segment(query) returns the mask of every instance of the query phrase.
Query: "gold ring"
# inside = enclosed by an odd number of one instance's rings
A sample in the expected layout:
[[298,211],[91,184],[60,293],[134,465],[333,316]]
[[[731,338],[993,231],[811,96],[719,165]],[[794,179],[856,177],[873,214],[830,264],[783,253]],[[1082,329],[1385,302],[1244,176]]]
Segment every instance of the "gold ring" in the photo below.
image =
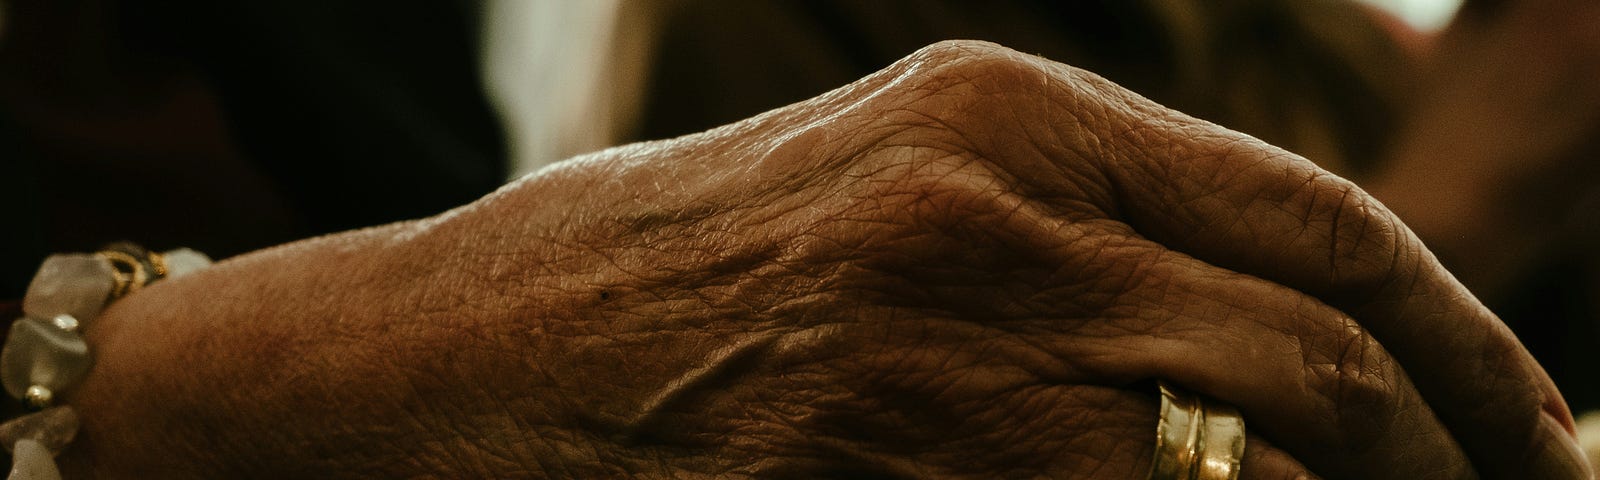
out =
[[111,300],[119,299],[136,292],[149,282],[149,273],[139,258],[125,252],[113,250],[105,250],[97,253],[113,266],[114,287],[111,296]]
[[169,276],[170,271],[163,254],[151,251],[146,254],[146,260],[150,267],[152,279],[152,282],[164,279]]
[[1153,480],[1237,480],[1245,445],[1244,421],[1235,408],[1201,397],[1159,381],[1161,406],[1154,460],[1149,478]]

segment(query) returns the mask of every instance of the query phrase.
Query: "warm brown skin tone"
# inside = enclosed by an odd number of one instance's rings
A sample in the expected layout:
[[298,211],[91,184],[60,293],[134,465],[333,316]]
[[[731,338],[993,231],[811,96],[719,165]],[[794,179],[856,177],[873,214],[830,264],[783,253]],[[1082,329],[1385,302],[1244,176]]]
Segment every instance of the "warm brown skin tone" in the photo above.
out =
[[1240,407],[1252,433],[1243,478],[1291,478],[1307,469],[1324,478],[1581,478],[1561,396],[1517,340],[1455,280],[1395,217],[1360,189],[1286,152],[1153,104],[1089,73],[987,44],[955,42],[929,47],[884,71],[829,94],[704,134],[602,152],[523,180],[481,201],[437,218],[316,239],[250,255],[128,297],[87,329],[100,364],[68,399],[85,417],[81,438],[61,459],[68,478],[161,477],[847,477],[877,474],[922,478],[1143,478],[1152,455],[1156,398],[1140,381],[1159,377]]

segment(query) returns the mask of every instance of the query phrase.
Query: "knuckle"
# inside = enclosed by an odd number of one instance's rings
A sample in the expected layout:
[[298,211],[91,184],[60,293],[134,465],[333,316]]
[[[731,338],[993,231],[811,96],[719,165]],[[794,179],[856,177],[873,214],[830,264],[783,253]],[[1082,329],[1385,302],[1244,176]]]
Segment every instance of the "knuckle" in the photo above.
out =
[[1119,157],[1120,136],[1134,118],[1171,115],[1164,109],[1092,73],[991,43],[967,41],[951,41],[928,46],[907,58],[901,68],[911,79],[900,84],[900,103],[886,118],[920,128],[906,129],[908,139],[940,138],[979,155],[996,167],[1045,190],[1066,190],[1078,196],[1080,186],[1064,186],[1059,179],[1096,179],[1104,163]]
[[1339,445],[1348,452],[1358,452],[1371,446],[1390,429],[1390,424],[1402,412],[1395,366],[1387,363],[1387,355],[1371,334],[1357,324],[1353,319],[1345,318],[1342,325],[1326,335],[1320,345],[1313,348],[1315,357],[1307,362],[1311,387],[1329,401],[1329,410],[1335,418],[1333,423],[1341,436]]
[[978,61],[1008,57],[1016,55],[1015,51],[1000,45],[989,42],[969,40],[945,40],[928,45],[911,54],[907,59],[914,64],[923,64],[935,66],[943,66],[960,64],[972,61]]
[[1332,195],[1317,195],[1330,203],[1316,208],[1330,211],[1328,235],[1328,268],[1334,284],[1368,286],[1382,285],[1394,277],[1405,264],[1407,259],[1416,256],[1408,233],[1395,217],[1370,196],[1348,181],[1325,175],[1331,182],[1321,188],[1332,191]]
[[974,87],[985,93],[1012,93],[1020,91],[1034,91],[1038,87],[1048,84],[1048,73],[1040,59],[993,43],[965,40],[942,41],[921,49],[905,59],[911,65],[924,68],[921,78],[933,88],[945,88],[963,85]]
[[924,148],[902,148],[888,160],[873,167],[853,196],[853,201],[875,211],[877,216],[889,219],[889,223],[918,232],[941,229],[967,222],[991,224],[998,220],[999,214],[1008,209],[1009,187],[981,162],[968,153],[928,147]]

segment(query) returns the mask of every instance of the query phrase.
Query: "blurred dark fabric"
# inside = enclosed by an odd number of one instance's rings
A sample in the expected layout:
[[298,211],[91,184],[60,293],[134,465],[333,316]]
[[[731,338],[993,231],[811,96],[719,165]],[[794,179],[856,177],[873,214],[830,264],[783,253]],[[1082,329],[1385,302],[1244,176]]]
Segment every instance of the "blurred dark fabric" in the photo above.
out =
[[476,1],[280,1],[8,0],[7,27],[0,45],[0,188],[9,207],[0,258],[0,298],[18,296],[45,252],[91,250],[112,240],[135,240],[155,248],[191,246],[221,257],[313,235],[430,215],[471,201],[502,184],[507,166],[500,127],[485,98],[477,70]]
[[1541,259],[1536,269],[1521,279],[1505,298],[1490,299],[1489,306],[1511,327],[1557,383],[1570,406],[1579,411],[1600,409],[1600,294],[1600,258],[1594,251],[1594,242],[1582,246],[1559,245]]
[[37,174],[34,154],[25,150],[24,144],[7,112],[0,111],[0,205],[5,205],[7,210],[6,218],[0,220],[0,300],[18,297],[44,254],[43,235],[37,230],[41,224]]

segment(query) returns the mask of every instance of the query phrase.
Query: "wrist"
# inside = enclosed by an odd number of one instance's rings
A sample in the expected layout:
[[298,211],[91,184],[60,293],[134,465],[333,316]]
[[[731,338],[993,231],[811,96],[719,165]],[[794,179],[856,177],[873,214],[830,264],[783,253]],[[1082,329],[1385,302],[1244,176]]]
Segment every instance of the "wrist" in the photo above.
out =
[[8,419],[0,428],[0,443],[13,452],[11,472],[20,478],[61,478],[55,457],[68,448],[79,435],[82,405],[67,402],[95,366],[96,354],[84,335],[98,326],[108,306],[161,280],[189,275],[212,263],[206,256],[185,248],[158,254],[128,243],[115,243],[94,254],[58,254],[46,259],[31,282],[21,305],[21,313],[11,325],[0,354],[0,378],[7,394],[36,412]]

